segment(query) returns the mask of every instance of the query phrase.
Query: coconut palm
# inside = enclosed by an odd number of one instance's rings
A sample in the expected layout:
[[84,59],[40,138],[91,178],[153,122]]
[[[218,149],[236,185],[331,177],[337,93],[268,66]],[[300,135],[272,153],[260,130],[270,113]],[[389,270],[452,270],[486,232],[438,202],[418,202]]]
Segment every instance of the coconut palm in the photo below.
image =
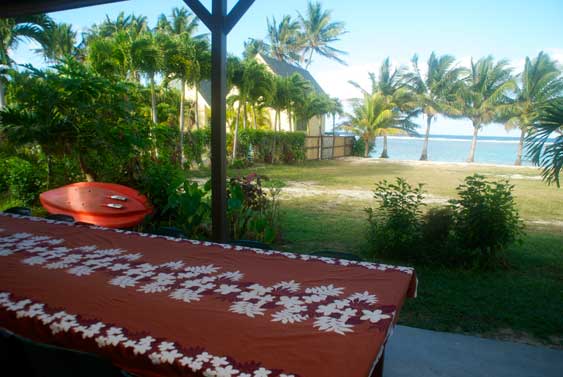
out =
[[515,83],[512,77],[510,68],[507,60],[501,60],[495,63],[493,56],[487,56],[475,62],[471,59],[471,65],[470,74],[466,83],[458,93],[457,105],[463,115],[471,120],[473,128],[473,136],[470,151],[466,162],[474,162],[475,153],[478,135],[483,126],[491,123],[500,119],[499,114],[503,106],[507,106],[509,102],[508,91],[515,89]]
[[[563,98],[558,98],[542,106],[539,110],[539,114],[535,122],[529,130],[529,135],[526,139],[526,144],[533,163],[541,167],[543,171],[542,176],[549,184],[554,183],[560,188],[560,175],[563,168]],[[552,137],[552,142],[548,143]]]
[[338,62],[345,65],[343,58],[341,57],[347,53],[331,46],[333,43],[338,41],[345,31],[343,22],[333,22],[331,19],[331,11],[323,10],[320,2],[308,2],[307,11],[305,15],[299,14],[298,16],[302,31],[303,47],[301,61],[307,69],[312,62],[313,54],[317,54]]
[[270,47],[265,41],[261,39],[250,38],[244,42],[244,48],[243,57],[246,59],[253,58],[259,54],[266,55],[270,55]]
[[24,16],[13,18],[6,18],[0,19],[0,109],[4,108],[6,104],[5,99],[5,86],[7,73],[13,62],[9,55],[10,52],[17,48],[19,43],[26,40],[32,40],[41,43],[43,29],[53,21],[45,14],[38,15]]
[[[403,118],[407,129],[411,130],[414,126],[411,120],[418,112],[418,103],[416,94],[408,87],[404,67],[392,69],[391,63],[388,56],[381,65],[378,76],[370,72],[369,76],[371,84],[371,92],[369,92],[354,81],[349,81],[352,85],[358,88],[365,94],[369,94],[380,93],[388,97],[390,101],[394,104],[395,109]],[[387,136],[392,135],[411,133],[400,129],[381,130],[381,136],[383,136],[383,146],[380,158],[389,158]]]
[[169,18],[168,18],[163,14],[160,15],[157,22],[157,31],[172,34],[178,35],[186,32],[189,35],[193,35],[197,29],[199,24],[199,19],[186,8],[182,8],[174,7]]
[[518,84],[514,92],[515,99],[513,104],[507,109],[508,119],[505,125],[508,130],[513,129],[520,129],[520,137],[515,165],[521,165],[524,140],[529,131],[540,115],[540,111],[543,106],[553,99],[563,94],[563,80],[561,76],[561,72],[556,61],[553,60],[545,53],[541,51],[535,59],[526,58],[525,65],[522,73],[517,76]]
[[268,33],[267,38],[269,42],[271,56],[279,60],[289,62],[299,62],[300,58],[300,52],[303,46],[303,42],[300,33],[300,27],[298,22],[292,19],[290,15],[284,15],[279,25],[273,16],[271,21],[267,18],[267,25]]
[[378,136],[382,136],[395,130],[399,130],[409,133],[414,132],[415,125],[410,122],[397,110],[397,106],[392,102],[391,97],[385,95],[380,92],[376,92],[372,94],[364,93],[362,99],[355,100],[353,104],[353,113],[348,115],[348,122],[343,128],[357,135],[363,140],[365,148],[364,153],[364,157],[369,157],[369,145]]
[[166,81],[177,80],[180,86],[180,91],[179,128],[180,135],[179,144],[179,152],[181,164],[185,164],[184,145],[185,121],[185,106],[186,84],[194,85],[194,74],[193,76],[195,62],[193,59],[195,48],[193,39],[186,33],[176,36],[171,36],[163,35],[159,38],[159,42],[163,50],[163,71],[166,76]]
[[[233,84],[237,87],[238,93],[232,97],[231,101],[236,101],[238,105],[237,115],[233,137],[233,159],[236,159],[236,153],[238,140],[239,122],[240,115],[242,109],[243,128],[246,129],[248,117],[247,113],[249,101],[251,105],[259,101],[263,102],[270,92],[272,88],[271,74],[267,70],[266,66],[253,59],[247,59],[242,62],[235,71],[233,77]],[[254,110],[253,114],[256,121],[256,114]]]
[[63,57],[66,55],[71,55],[75,52],[76,38],[76,32],[72,30],[72,25],[65,23],[58,23],[52,22],[44,27],[41,37],[41,48],[37,49],[36,52],[41,52],[46,60],[54,61]]
[[412,71],[406,74],[409,85],[416,95],[420,110],[426,118],[426,127],[423,145],[420,160],[428,160],[428,148],[429,138],[432,121],[440,114],[448,116],[455,116],[460,115],[459,112],[452,104],[456,92],[463,81],[463,77],[467,71],[464,68],[455,66],[455,57],[448,55],[437,56],[433,51],[427,62],[427,70],[426,74],[422,74],[418,61],[418,56],[414,55],[412,59]]

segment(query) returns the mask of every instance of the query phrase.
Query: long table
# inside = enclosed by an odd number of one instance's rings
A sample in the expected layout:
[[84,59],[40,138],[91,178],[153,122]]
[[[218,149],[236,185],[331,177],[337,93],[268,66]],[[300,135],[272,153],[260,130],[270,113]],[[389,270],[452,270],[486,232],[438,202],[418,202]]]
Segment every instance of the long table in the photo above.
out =
[[117,366],[138,376],[319,377],[366,377],[381,373],[384,349],[405,299],[416,295],[417,280],[413,268],[352,261],[188,240],[89,226],[80,226],[38,218],[0,214],[0,327],[32,340],[96,354],[108,358]]

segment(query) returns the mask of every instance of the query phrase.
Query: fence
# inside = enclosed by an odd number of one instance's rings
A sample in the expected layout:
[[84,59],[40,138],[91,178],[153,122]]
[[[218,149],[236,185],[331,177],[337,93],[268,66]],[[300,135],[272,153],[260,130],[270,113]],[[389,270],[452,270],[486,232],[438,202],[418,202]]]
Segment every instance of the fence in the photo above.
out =
[[354,136],[306,136],[305,141],[305,155],[307,160],[331,159],[348,156],[352,155],[354,140]]

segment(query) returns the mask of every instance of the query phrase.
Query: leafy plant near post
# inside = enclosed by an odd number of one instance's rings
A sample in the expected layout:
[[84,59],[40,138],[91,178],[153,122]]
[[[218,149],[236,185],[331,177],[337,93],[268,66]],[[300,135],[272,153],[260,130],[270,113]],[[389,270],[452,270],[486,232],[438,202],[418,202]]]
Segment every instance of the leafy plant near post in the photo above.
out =
[[481,264],[490,264],[502,258],[500,254],[506,247],[520,238],[523,230],[523,224],[518,213],[512,192],[514,187],[506,181],[487,181],[484,176],[476,174],[465,178],[465,183],[457,188],[459,199],[450,200],[450,206],[453,212],[453,229],[456,240],[462,249],[478,252],[478,259]]
[[414,188],[403,178],[397,177],[396,183],[390,183],[385,180],[377,183],[374,196],[380,206],[373,208],[366,208],[367,215],[368,213],[370,250],[373,255],[396,257],[407,256],[412,253],[412,250],[418,248],[421,234],[421,220],[424,194],[421,183]]

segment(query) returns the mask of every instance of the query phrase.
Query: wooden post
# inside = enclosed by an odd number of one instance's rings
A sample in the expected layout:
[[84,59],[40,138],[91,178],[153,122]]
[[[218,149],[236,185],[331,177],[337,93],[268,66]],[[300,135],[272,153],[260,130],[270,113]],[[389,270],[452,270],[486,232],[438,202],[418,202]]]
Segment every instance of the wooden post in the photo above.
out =
[[212,98],[211,103],[211,168],[212,190],[212,235],[214,241],[222,243],[228,242],[226,175],[226,105],[227,83],[226,70],[227,54],[227,35],[252,4],[255,0],[239,0],[227,16],[227,0],[212,0],[212,14],[203,6],[199,0],[183,0],[209,29],[212,35],[212,45],[211,94]]

